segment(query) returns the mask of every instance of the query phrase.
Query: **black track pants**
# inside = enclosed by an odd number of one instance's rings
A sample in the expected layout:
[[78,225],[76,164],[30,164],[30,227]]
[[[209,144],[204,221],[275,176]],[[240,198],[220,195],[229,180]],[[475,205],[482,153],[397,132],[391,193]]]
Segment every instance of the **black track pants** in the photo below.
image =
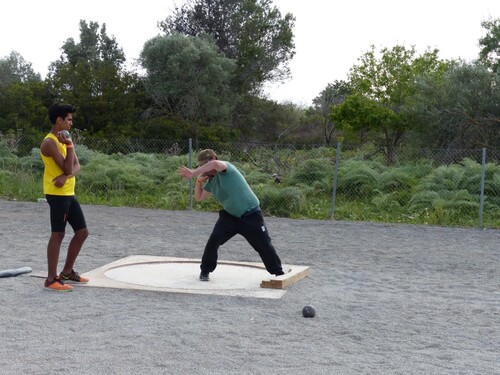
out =
[[240,218],[231,215],[224,210],[221,210],[217,221],[207,243],[202,257],[201,270],[205,272],[211,272],[217,267],[218,251],[219,247],[237,234],[241,234],[259,254],[268,272],[272,274],[282,274],[282,268],[281,261],[271,241],[271,239],[267,231],[261,211],[257,211],[244,215]]

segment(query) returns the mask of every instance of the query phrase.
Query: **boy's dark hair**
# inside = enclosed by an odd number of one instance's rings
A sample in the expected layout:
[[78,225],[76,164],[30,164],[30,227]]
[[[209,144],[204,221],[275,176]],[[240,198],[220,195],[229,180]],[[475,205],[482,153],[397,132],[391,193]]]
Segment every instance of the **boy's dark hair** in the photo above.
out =
[[76,108],[71,105],[67,104],[55,103],[49,107],[48,112],[49,119],[51,124],[55,124],[58,117],[60,117],[64,119],[69,113],[73,114],[72,113],[76,112]]

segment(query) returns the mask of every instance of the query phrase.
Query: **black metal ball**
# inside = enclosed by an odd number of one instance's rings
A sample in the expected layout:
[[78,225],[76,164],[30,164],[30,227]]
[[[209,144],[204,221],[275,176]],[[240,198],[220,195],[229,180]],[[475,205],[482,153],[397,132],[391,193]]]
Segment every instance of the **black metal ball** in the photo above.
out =
[[307,305],[303,307],[302,312],[303,316],[307,318],[311,318],[315,316],[315,311],[314,307],[310,305]]

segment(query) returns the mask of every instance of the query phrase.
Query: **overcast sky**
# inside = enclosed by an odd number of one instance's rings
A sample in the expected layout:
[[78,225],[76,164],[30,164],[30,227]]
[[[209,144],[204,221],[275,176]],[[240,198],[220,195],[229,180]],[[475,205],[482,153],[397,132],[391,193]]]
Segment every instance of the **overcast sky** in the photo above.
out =
[[[428,47],[439,49],[442,59],[462,58],[469,61],[475,59],[479,52],[478,39],[486,34],[480,22],[489,18],[500,19],[500,0],[474,0],[463,3],[455,0],[422,0],[413,2],[397,0],[353,0],[347,1],[323,0],[273,0],[273,4],[279,8],[282,14],[289,12],[296,17],[294,32],[296,49],[296,54],[290,65],[293,78],[282,85],[275,85],[267,89],[270,98],[279,101],[291,101],[300,105],[308,105],[331,82],[346,79],[350,68],[357,63],[357,59],[373,45],[379,50],[384,47],[390,48],[398,44],[414,46],[420,54]],[[34,70],[45,77],[50,63],[59,58],[64,41],[71,37],[79,42],[79,20],[106,23],[107,35],[115,37],[118,44],[124,50],[128,64],[138,58],[145,42],[160,33],[156,22],[163,20],[178,5],[184,4],[184,0],[144,0],[137,2],[108,0],[64,1],[25,0],[3,2],[0,6],[0,57],[7,57],[13,49],[18,52],[28,61],[32,63]]]

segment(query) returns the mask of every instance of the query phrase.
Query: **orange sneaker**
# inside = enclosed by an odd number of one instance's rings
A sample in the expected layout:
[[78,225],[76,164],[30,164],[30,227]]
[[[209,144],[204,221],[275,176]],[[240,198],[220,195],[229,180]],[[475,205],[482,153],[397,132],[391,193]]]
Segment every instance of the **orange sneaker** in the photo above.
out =
[[61,272],[59,276],[61,280],[67,283],[81,284],[85,284],[89,282],[89,279],[81,276],[76,272],[73,269],[70,274],[66,275],[65,275]]
[[44,286],[45,290],[61,292],[68,292],[73,291],[73,287],[69,285],[65,285],[58,277],[51,282],[48,282],[48,280],[45,280]]

